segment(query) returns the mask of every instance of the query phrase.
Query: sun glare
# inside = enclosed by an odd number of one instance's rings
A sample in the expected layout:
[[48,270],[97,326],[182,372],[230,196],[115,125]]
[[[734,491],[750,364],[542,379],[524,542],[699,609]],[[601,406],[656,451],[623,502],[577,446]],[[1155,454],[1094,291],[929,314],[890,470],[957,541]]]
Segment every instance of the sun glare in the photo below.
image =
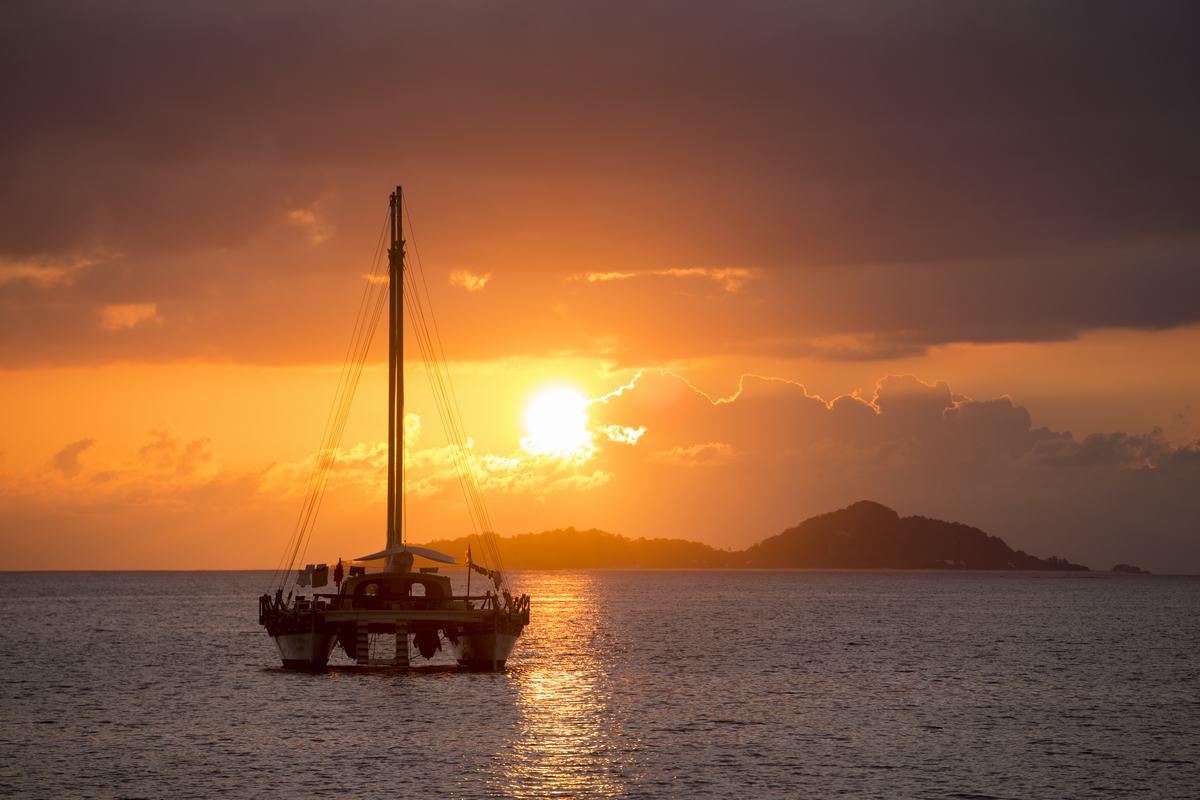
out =
[[542,454],[568,455],[590,446],[592,435],[588,428],[587,399],[579,392],[570,388],[561,387],[544,390],[534,398],[527,409],[525,417],[526,437],[522,439],[522,446],[531,453]]

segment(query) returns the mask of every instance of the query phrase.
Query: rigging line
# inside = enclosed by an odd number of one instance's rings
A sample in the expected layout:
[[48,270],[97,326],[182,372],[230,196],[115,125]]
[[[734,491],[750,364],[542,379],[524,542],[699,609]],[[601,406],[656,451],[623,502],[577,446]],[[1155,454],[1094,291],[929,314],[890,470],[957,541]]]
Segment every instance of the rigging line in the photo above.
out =
[[[447,371],[444,364],[434,355],[430,368],[430,379],[445,405],[440,409],[443,413],[443,422],[457,452],[455,464],[458,479],[472,518],[472,527],[477,535],[488,529],[488,516],[486,507],[483,503],[481,488],[471,461],[462,427],[456,426],[446,385]],[[485,558],[491,561],[495,551],[493,541],[484,541]],[[428,327],[422,332],[426,338],[427,346],[431,347],[432,343],[428,338]]]
[[365,335],[356,354],[346,396],[339,409],[328,454],[322,465],[319,483],[316,490],[305,529],[303,555],[306,555],[317,514],[322,503],[330,472],[336,459],[338,445],[343,434],[348,420],[353,398],[361,378],[362,371],[382,310],[385,293],[381,291],[376,293],[375,302],[370,318],[370,322],[365,329]]
[[[315,527],[316,518],[322,504],[331,469],[336,459],[337,447],[335,443],[323,473],[316,500],[300,560],[301,564],[306,556],[308,546],[311,541],[311,534]],[[351,400],[356,391],[361,378],[362,370],[374,333],[378,326],[378,321],[382,314],[383,300],[379,299],[374,311],[371,324],[368,329],[370,332],[364,344],[361,356],[356,363],[356,369],[353,379],[353,383],[349,391]],[[347,402],[340,416],[336,433],[336,439],[339,443],[346,426],[351,408],[351,403]],[[379,297],[384,296],[380,292]]]
[[[300,553],[300,563],[303,563],[308,548],[311,542],[317,516],[322,505],[332,468],[336,460],[337,450],[335,445],[329,452],[322,464],[318,483],[314,492],[306,523],[302,549]],[[344,432],[349,413],[350,406],[346,405],[339,412],[339,417],[336,422],[335,437],[339,438]],[[356,370],[355,374],[352,379],[351,392],[356,389],[361,376],[361,370]]]
[[[477,489],[470,480],[472,471],[468,458],[465,443],[460,436],[456,436],[450,415],[449,398],[440,379],[441,370],[432,347],[427,325],[421,325],[420,309],[413,316],[427,371],[438,407],[438,412],[451,444],[450,449],[455,468],[456,476],[462,490],[473,529],[478,531],[483,525],[483,511],[480,507]],[[417,297],[409,297],[409,303],[414,305]]]
[[[409,226],[418,273],[430,310],[429,317],[433,325],[433,332],[438,351],[435,355],[440,355],[439,366],[444,367],[439,379],[443,377],[449,394],[452,419],[457,435],[465,440],[465,433],[460,410],[452,380],[449,375],[448,362],[436,317],[432,309],[432,300],[425,274],[410,210],[406,203],[404,210]],[[483,505],[483,511],[485,530],[494,531],[492,521],[485,505]],[[479,502],[483,503],[481,488],[472,470],[471,482],[475,491],[479,493]]]
[[[294,532],[282,557],[276,575],[282,587],[295,562],[296,555],[305,536],[314,500],[314,495],[321,483],[321,472],[327,472],[331,464],[325,461],[336,457],[336,453],[329,453],[331,443],[336,449],[336,442],[332,442],[334,423],[347,399],[347,391],[352,401],[353,389],[349,389],[349,380],[356,358],[352,361],[351,354],[357,352],[357,347],[363,335],[363,324],[370,315],[371,296],[376,290],[384,234],[387,228],[388,216],[384,216],[371,261],[371,271],[362,295],[352,334],[342,366],[333,401],[326,422],[317,456]],[[292,553],[292,558],[282,575],[278,574],[289,549]],[[336,438],[340,442],[340,433]]]
[[[324,476],[329,470],[336,455],[337,446],[340,436],[338,432],[340,419],[344,413],[348,395],[354,393],[351,386],[358,364],[365,318],[369,319],[371,315],[370,309],[374,304],[371,291],[364,291],[363,311],[356,320],[356,329],[340,375],[338,388],[315,461],[297,525],[296,538],[292,551],[294,560],[296,551],[309,533],[311,527],[313,506]],[[294,561],[288,565],[289,572]]]
[[445,371],[432,348],[432,342],[423,312],[419,320],[422,331],[422,338],[426,348],[428,376],[439,400],[439,408],[443,424],[452,443],[456,469],[467,502],[473,507],[474,517],[478,517],[480,527],[486,524],[486,509],[481,507],[477,483],[473,479],[473,471],[465,437],[460,429],[454,423],[451,399],[445,384]]
[[432,300],[415,236],[415,229],[412,223],[411,214],[406,204],[405,212],[409,225],[410,235],[413,240],[413,248],[417,266],[417,275],[421,282],[429,309],[429,319],[432,323],[433,337],[431,337],[431,346],[435,341],[437,346],[434,352],[434,356],[441,370],[438,376],[439,381],[444,380],[450,401],[450,406],[453,411],[452,422],[455,426],[456,434],[465,438],[465,432],[453,383],[449,374],[448,361],[440,335],[440,331],[432,306]]
[[[431,387],[439,404],[439,411],[444,422],[450,422],[449,416],[445,416],[450,410],[448,403],[449,399],[442,380],[440,366],[437,362],[428,333],[428,328],[424,321],[424,310],[415,291],[405,295],[406,305],[409,309],[416,337],[421,348],[423,361],[427,371],[427,377],[431,382]],[[447,433],[455,434],[452,430]]]
[[413,321],[414,330],[430,382],[439,417],[450,441],[451,456],[454,462],[456,476],[462,490],[473,529],[479,529],[477,518],[479,511],[476,498],[472,494],[465,477],[471,470],[464,454],[464,443],[453,436],[452,429],[448,424],[448,398],[444,391],[440,391],[434,377],[437,367],[428,334],[428,329],[421,325],[419,309],[414,309],[416,302],[414,297],[406,292],[405,299],[406,306],[410,311],[410,317]]
[[[299,539],[296,544],[301,560],[306,555],[316,517],[332,467],[336,460],[339,440],[344,431],[350,405],[343,400],[337,408],[329,441],[320,454],[314,472],[314,485],[306,500]],[[346,393],[353,393],[357,386],[361,367],[356,363],[347,380]],[[296,553],[293,553],[293,560],[289,565],[289,572],[295,565]]]
[[[293,534],[289,539],[289,545],[281,557],[276,576],[281,589],[286,580],[286,576],[294,565],[297,552],[305,536],[315,494],[320,484],[322,473],[328,469],[328,460],[336,454],[330,452],[336,421],[344,404],[354,360],[352,356],[361,337],[364,318],[369,316],[370,299],[373,292],[373,284],[370,277],[364,289],[352,336],[341,368],[333,402],[328,413],[319,448],[315,455],[314,463]],[[372,274],[376,274],[379,247],[377,243]],[[284,570],[284,563],[290,551],[291,557]]]
[[360,306],[360,313],[356,320],[355,330],[339,380],[339,385],[313,469],[298,521],[292,552],[292,559],[289,563],[281,584],[294,565],[297,552],[311,531],[312,513],[324,478],[336,457],[336,449],[340,438],[339,421],[345,412],[347,404],[352,399],[355,370],[361,370],[360,355],[366,321],[371,317],[372,295],[379,295],[370,280],[364,291],[364,301]]
[[[304,535],[303,521],[305,517],[305,512],[311,502],[311,495],[317,485],[323,460],[327,455],[333,423],[336,418],[336,411],[344,401],[344,395],[352,361],[351,356],[361,335],[363,322],[370,304],[370,297],[373,291],[374,279],[379,270],[380,256],[387,218],[385,217],[379,234],[371,261],[372,266],[371,273],[362,294],[358,311],[355,318],[355,325],[344,358],[334,396],[326,421],[320,442],[321,442],[305,494],[305,502],[302,506],[295,531],[289,541],[289,549],[295,558],[295,549],[292,545],[294,540],[298,548],[300,538]],[[286,549],[280,561],[279,569],[283,567],[283,561],[287,554]],[[289,572],[292,565],[288,565]]]
[[456,408],[448,371],[444,359],[439,359],[430,331],[428,320],[432,315],[425,310],[418,290],[414,290],[414,301],[417,306],[417,319],[416,324],[427,349],[427,375],[436,394],[444,403],[440,408],[443,424],[452,443],[458,448],[461,459],[457,464],[466,479],[464,485],[468,501],[476,505],[484,527],[487,523],[486,507],[480,508],[481,495],[470,461],[465,433],[460,422],[456,417]]
[[[451,416],[448,434],[457,437],[463,450],[465,450],[465,437],[458,403],[449,374],[445,353],[436,318],[432,311],[432,301],[424,271],[410,211],[406,202],[404,209],[409,228],[419,277],[429,306],[429,316],[433,324],[433,332],[440,353],[434,352],[435,371],[429,376],[436,380],[442,391],[448,394]],[[483,528],[487,535],[481,538],[485,551],[499,571],[503,572],[503,566],[491,519],[483,500],[481,488],[474,471],[468,462],[466,481],[470,488],[470,493],[479,507]],[[429,337],[428,324],[422,314],[420,321],[425,329],[425,336]],[[421,293],[417,290],[416,295],[419,303]]]
[[[449,414],[451,412],[450,397],[445,385],[444,368],[439,362],[429,332],[426,310],[417,290],[413,289],[407,298],[414,329],[422,348],[422,356],[427,368],[427,377],[430,381],[437,398],[446,404],[439,409]],[[463,443],[460,431],[453,427],[453,416],[447,416],[443,420],[452,426],[447,432],[459,443]]]
[[[443,414],[443,422],[452,441],[457,450],[456,466],[461,487],[472,514],[472,526],[477,533],[481,534],[490,528],[489,514],[483,501],[481,487],[478,480],[477,472],[473,465],[462,426],[454,418],[454,409],[447,386],[448,372],[445,366],[434,354],[431,365],[430,379],[438,393],[444,399]],[[496,552],[493,541],[483,541],[485,557],[494,563]],[[428,328],[423,332],[428,338]]]

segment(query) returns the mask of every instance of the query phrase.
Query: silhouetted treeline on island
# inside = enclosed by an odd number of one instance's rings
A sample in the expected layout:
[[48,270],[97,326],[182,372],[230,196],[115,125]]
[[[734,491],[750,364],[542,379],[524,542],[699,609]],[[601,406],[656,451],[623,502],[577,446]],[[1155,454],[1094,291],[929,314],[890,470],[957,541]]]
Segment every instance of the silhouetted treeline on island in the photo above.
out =
[[[581,531],[571,528],[501,537],[501,548],[507,569],[667,568],[937,569],[992,570],[1088,570],[1057,556],[1043,559],[1009,547],[1004,541],[968,525],[916,516],[902,518],[890,508],[871,501],[861,501],[846,508],[810,518],[799,525],[741,551],[720,550],[701,543],[678,539],[632,539],[594,529]],[[454,554],[466,552],[467,538],[429,542],[432,548]]]

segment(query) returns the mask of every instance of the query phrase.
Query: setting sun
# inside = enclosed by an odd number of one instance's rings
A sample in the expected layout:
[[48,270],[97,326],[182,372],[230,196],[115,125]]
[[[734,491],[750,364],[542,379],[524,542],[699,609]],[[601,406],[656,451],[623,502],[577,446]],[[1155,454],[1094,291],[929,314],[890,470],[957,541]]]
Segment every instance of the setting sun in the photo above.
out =
[[579,392],[571,388],[559,387],[542,391],[530,403],[525,416],[526,437],[522,439],[522,446],[532,454],[571,454],[591,444],[591,433],[588,428],[587,399]]

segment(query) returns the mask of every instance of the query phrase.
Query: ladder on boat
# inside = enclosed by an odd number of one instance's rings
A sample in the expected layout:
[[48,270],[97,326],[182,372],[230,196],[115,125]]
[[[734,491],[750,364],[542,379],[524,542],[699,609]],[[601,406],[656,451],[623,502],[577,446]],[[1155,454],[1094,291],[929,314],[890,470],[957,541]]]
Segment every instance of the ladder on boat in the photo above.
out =
[[371,659],[369,627],[367,621],[359,621],[355,627],[356,638],[355,645],[356,664],[363,666],[392,666],[406,668],[410,666],[409,636],[407,622],[399,622],[395,623],[395,647],[393,660]]

